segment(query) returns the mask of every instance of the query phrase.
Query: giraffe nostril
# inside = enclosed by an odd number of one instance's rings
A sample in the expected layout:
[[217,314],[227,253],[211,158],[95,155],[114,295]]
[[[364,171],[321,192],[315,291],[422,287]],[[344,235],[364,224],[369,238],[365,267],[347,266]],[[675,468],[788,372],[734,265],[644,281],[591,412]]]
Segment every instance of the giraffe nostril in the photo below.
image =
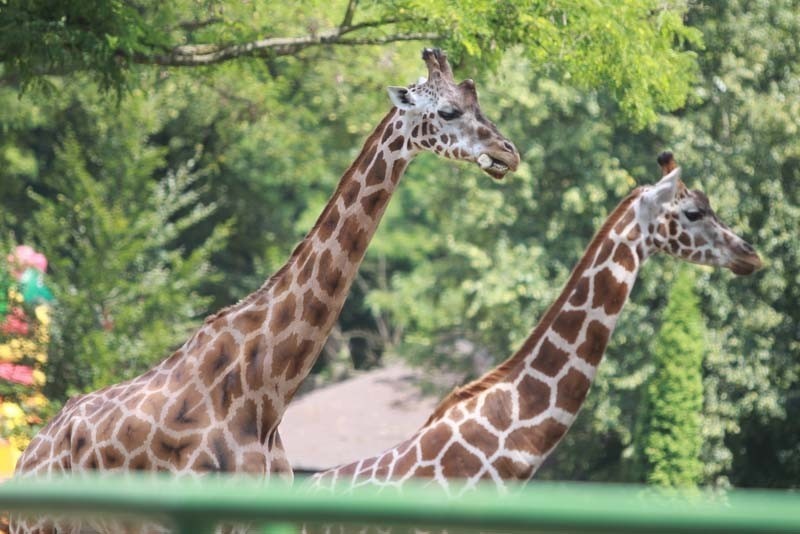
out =
[[507,141],[504,141],[503,143],[503,147],[510,152],[514,153],[517,151],[516,150],[515,146],[511,143]]

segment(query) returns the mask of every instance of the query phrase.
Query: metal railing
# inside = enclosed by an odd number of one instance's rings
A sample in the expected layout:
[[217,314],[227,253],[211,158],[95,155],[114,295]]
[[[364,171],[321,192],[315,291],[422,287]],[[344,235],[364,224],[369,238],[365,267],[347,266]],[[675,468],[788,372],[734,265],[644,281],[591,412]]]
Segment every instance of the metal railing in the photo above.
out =
[[441,491],[428,487],[405,487],[402,493],[365,488],[345,494],[308,491],[301,480],[290,486],[274,482],[268,484],[254,479],[211,476],[197,480],[131,476],[117,477],[84,477],[49,480],[12,480],[0,485],[0,510],[31,513],[123,515],[129,517],[168,519],[178,534],[210,532],[220,523],[245,523],[266,532],[295,532],[302,525],[334,524],[341,525],[376,525],[398,527],[446,528],[450,531],[597,532],[692,532],[703,533],[800,532],[800,492],[737,490],[725,492],[696,492],[688,494],[643,487],[615,485],[535,483],[500,494],[492,487],[479,487],[458,498],[448,498]]

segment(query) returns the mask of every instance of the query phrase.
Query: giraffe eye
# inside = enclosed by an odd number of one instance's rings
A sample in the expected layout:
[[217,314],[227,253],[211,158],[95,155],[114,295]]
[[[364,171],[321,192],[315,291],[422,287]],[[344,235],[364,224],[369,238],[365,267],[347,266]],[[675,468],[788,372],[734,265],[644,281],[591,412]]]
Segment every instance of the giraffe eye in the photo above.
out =
[[702,218],[703,217],[703,213],[701,211],[697,210],[687,210],[683,211],[683,213],[686,217],[688,220],[693,222],[698,220]]
[[455,119],[460,117],[464,112],[456,108],[443,108],[438,110],[438,115],[443,119],[447,121]]

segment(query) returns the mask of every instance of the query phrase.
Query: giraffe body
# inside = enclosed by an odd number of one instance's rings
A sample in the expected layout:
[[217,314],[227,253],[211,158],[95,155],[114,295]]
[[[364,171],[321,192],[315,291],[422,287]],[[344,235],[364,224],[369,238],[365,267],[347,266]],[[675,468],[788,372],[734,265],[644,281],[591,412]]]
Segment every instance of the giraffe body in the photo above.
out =
[[398,487],[411,478],[426,478],[448,490],[450,481],[459,480],[462,492],[481,480],[490,480],[502,488],[509,481],[528,481],[570,427],[586,397],[610,337],[644,260],[659,250],[691,262],[730,268],[735,274],[750,274],[762,265],[753,248],[735,234],[716,218],[704,193],[687,189],[679,179],[679,171],[668,153],[661,157],[665,176],[654,186],[635,189],[610,215],[574,269],[563,291],[515,355],[481,378],[451,393],[416,434],[396,447],[374,457],[347,464],[316,475],[312,483],[317,487],[367,485]]
[[94,469],[110,471],[147,470],[196,475],[208,472],[233,472],[267,476],[278,473],[291,478],[291,471],[277,429],[286,406],[316,360],[338,316],[369,242],[409,161],[425,149],[445,157],[473,162],[493,178],[500,178],[519,163],[518,151],[481,113],[474,84],[469,79],[456,85],[444,53],[427,48],[422,54],[428,68],[428,80],[406,88],[392,87],[388,89],[394,106],[371,135],[348,170],[311,231],[296,248],[287,263],[259,289],[236,304],[210,316],[182,347],[143,375],[123,383],[71,399],[53,420],[34,438],[17,465],[17,476],[46,475]]

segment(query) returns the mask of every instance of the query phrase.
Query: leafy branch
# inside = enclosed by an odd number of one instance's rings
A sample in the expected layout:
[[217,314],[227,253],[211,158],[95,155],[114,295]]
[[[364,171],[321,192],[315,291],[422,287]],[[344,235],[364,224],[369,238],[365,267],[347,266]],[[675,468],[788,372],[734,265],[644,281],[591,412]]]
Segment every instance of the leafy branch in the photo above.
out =
[[308,47],[330,45],[362,46],[367,45],[378,45],[403,41],[434,41],[442,38],[441,34],[433,32],[421,32],[399,33],[384,36],[352,38],[344,36],[355,31],[369,27],[376,27],[397,23],[399,19],[388,19],[340,27],[325,32],[296,37],[280,37],[261,39],[245,43],[226,45],[206,44],[184,45],[174,47],[166,54],[153,54],[135,53],[132,58],[134,62],[141,64],[154,64],[166,66],[197,66],[215,64],[242,57],[269,57],[293,55]]

